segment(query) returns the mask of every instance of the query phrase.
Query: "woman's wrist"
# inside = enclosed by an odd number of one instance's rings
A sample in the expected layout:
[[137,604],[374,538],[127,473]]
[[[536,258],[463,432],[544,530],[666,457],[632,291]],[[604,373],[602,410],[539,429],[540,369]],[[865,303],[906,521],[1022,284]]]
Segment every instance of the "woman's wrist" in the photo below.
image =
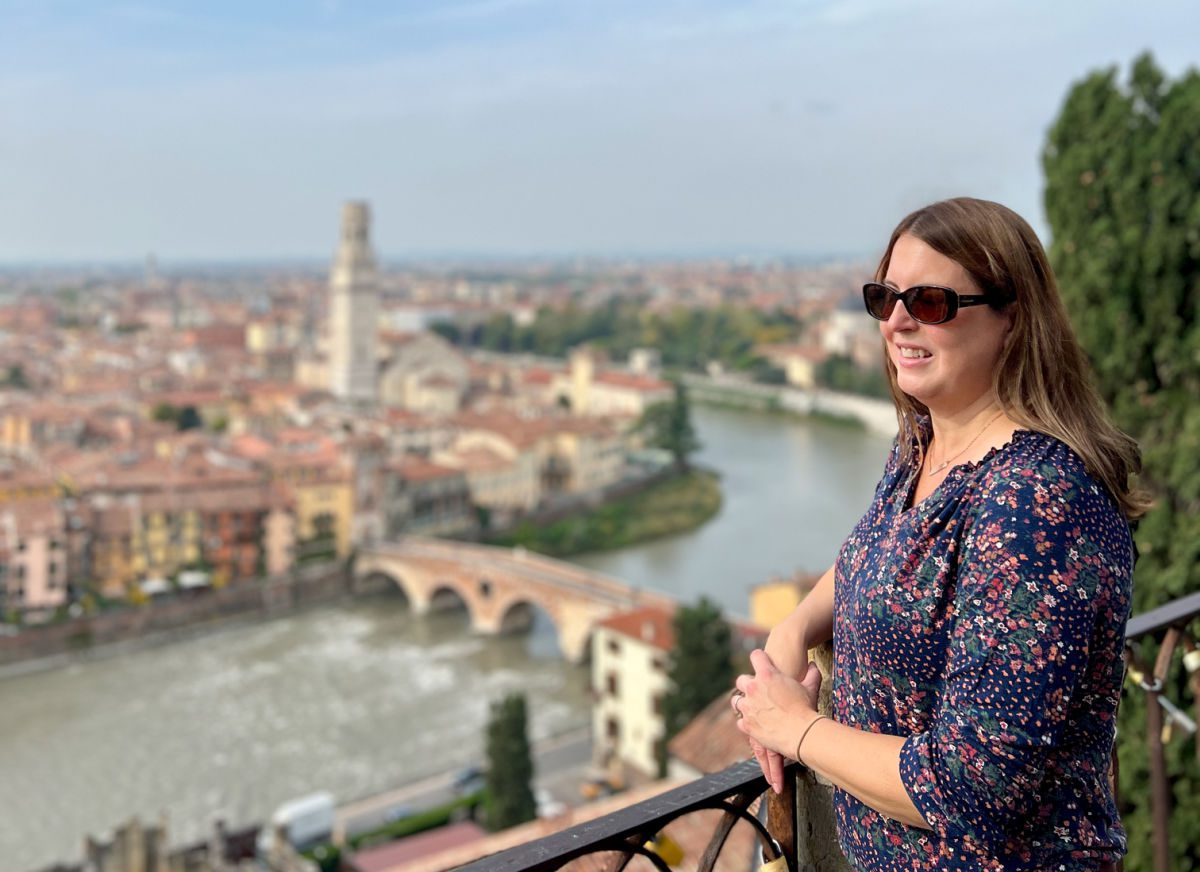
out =
[[802,754],[806,744],[812,741],[811,733],[818,722],[825,720],[829,720],[828,716],[819,713],[814,711],[809,711],[806,717],[802,719],[793,757],[797,762],[802,762]]

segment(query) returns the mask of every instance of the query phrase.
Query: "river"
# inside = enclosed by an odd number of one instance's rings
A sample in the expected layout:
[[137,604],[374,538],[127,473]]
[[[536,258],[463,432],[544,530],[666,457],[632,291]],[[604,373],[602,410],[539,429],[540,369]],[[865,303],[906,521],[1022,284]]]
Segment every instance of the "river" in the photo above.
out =
[[[588,723],[587,673],[560,660],[553,628],[540,614],[527,636],[496,638],[473,637],[462,614],[414,617],[396,596],[348,602],[259,624],[241,624],[172,644],[0,681],[0,842],[5,869],[27,870],[79,857],[84,833],[100,834],[135,814],[149,822],[165,814],[173,844],[202,838],[217,815],[236,825],[262,820],[280,801],[322,788],[347,801],[480,758],[489,701],[517,688],[529,695],[533,738],[549,736]],[[721,472],[725,500],[720,515],[699,530],[659,542],[579,559],[580,563],[689,601],[706,594],[732,613],[746,615],[750,586],[796,568],[823,571],[865,507],[881,469],[889,440],[842,426],[700,407],[694,415],[704,447],[696,460]]]

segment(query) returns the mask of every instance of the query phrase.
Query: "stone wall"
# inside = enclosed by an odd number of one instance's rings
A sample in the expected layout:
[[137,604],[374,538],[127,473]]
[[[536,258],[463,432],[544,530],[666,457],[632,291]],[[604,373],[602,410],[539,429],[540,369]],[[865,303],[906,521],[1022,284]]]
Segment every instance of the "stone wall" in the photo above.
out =
[[0,667],[38,659],[68,659],[95,654],[99,649],[120,645],[143,643],[161,636],[238,617],[269,617],[309,605],[338,598],[353,592],[345,562],[303,567],[287,575],[231,585],[226,588],[181,592],[154,599],[145,605],[125,607],[63,622],[25,628],[16,635],[0,637]]

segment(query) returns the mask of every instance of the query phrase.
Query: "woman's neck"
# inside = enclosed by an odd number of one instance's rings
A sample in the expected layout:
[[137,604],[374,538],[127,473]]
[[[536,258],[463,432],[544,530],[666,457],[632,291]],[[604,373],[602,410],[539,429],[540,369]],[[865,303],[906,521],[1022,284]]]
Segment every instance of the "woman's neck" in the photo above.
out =
[[953,456],[958,452],[965,452],[965,448],[974,440],[974,447],[984,446],[983,451],[1002,435],[1007,438],[1015,427],[1006,417],[997,398],[989,393],[967,406],[947,412],[930,409],[932,432],[930,448],[936,440],[935,460],[940,461]]

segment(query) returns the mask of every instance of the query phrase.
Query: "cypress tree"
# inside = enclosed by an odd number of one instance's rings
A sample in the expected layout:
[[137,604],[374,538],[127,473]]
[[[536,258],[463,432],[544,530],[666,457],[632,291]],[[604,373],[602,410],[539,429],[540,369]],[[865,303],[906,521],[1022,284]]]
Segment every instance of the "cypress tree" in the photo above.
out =
[[677,471],[686,472],[689,468],[689,459],[701,446],[692,421],[690,401],[686,388],[679,379],[674,384],[674,395],[671,401],[657,404],[646,409],[637,426],[638,431],[648,432],[650,444],[671,454]]
[[695,607],[683,606],[674,615],[675,644],[669,656],[668,672],[670,687],[664,696],[662,709],[666,728],[666,739],[671,738],[718,696],[731,691],[735,674],[732,656],[732,632],[717,606],[703,596]]
[[486,739],[487,768],[484,807],[487,827],[494,831],[509,828],[536,818],[536,802],[532,788],[534,770],[527,733],[527,712],[525,696],[521,694],[511,694],[492,704]]
[[[1134,612],[1141,612],[1200,589],[1200,374],[1200,88],[1200,75],[1194,69],[1169,82],[1148,53],[1136,59],[1124,84],[1115,68],[1094,72],[1072,87],[1050,132],[1043,159],[1046,180],[1045,205],[1052,232],[1051,257],[1080,340],[1091,356],[1099,387],[1120,426],[1137,439],[1143,451],[1143,481],[1157,501],[1135,531],[1140,557],[1135,571]],[[1128,870],[1151,868],[1152,844],[1144,693],[1128,682],[1120,710],[1118,731],[1123,820],[1129,833]],[[1193,744],[1177,734],[1166,750],[1174,806],[1171,821],[1172,869],[1200,868],[1200,770]],[[1186,674],[1177,659],[1163,692],[1178,703],[1190,696]],[[1155,642],[1145,643],[1142,658],[1153,663]]]

